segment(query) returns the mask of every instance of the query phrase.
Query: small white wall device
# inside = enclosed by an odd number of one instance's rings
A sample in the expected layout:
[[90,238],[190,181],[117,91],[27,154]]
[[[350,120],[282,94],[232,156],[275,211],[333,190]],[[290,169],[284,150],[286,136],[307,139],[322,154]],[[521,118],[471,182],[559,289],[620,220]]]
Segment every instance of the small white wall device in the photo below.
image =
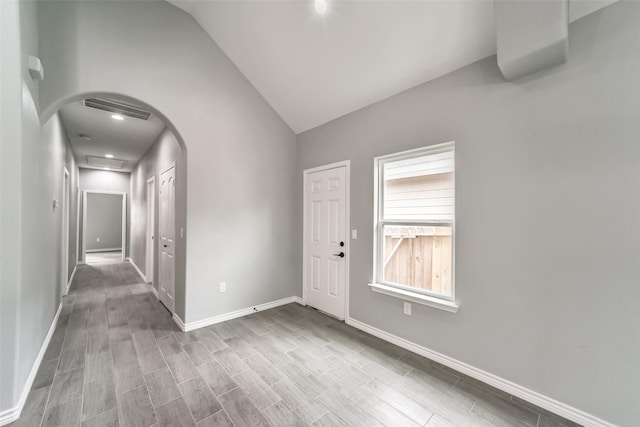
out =
[[28,56],[28,66],[29,72],[33,79],[40,80],[40,81],[44,80],[44,72],[42,64],[39,58],[32,56]]

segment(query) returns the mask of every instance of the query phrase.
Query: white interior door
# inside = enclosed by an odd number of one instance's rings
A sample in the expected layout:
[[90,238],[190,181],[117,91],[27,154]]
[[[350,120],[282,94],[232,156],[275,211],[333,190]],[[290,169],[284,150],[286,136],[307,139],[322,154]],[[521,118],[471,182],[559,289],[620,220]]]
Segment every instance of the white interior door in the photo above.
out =
[[340,319],[345,318],[347,267],[347,246],[346,171],[346,165],[334,168],[312,172],[305,174],[305,250],[305,295],[307,304]]
[[158,291],[160,300],[173,314],[174,310],[175,270],[175,166],[171,166],[160,174],[159,196],[159,251],[160,255],[159,264],[159,270]]
[[151,177],[147,182],[147,223],[146,238],[147,242],[146,247],[146,266],[145,271],[147,282],[153,284],[154,280],[154,268],[155,244],[154,246],[155,238],[155,177]]
[[63,177],[62,206],[62,237],[61,242],[62,246],[61,255],[61,293],[63,296],[67,294],[68,277],[69,271],[68,272],[69,254],[69,218],[70,190],[69,173],[65,167],[64,169]]

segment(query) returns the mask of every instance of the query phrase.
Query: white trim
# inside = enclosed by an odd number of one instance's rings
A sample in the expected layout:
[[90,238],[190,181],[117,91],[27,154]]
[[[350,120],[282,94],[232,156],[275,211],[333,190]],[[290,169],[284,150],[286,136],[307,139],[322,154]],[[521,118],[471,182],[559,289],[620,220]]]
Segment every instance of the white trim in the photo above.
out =
[[189,322],[185,323],[177,314],[173,313],[173,318],[175,322],[181,329],[181,330],[186,332],[215,324],[261,311],[292,303],[301,303],[301,297],[293,296],[278,300],[242,309],[193,322]]
[[[372,286],[372,290],[396,297],[400,294],[404,296],[412,296],[418,293],[404,290],[400,287],[396,287],[393,283],[385,282],[383,272],[384,268],[383,245],[379,242],[384,241],[383,230],[384,225],[393,223],[404,224],[427,224],[436,225],[436,221],[408,220],[387,220],[383,219],[384,189],[384,177],[383,170],[385,163],[392,161],[398,161],[448,152],[454,152],[454,164],[455,162],[455,141],[450,141],[376,157],[374,159],[374,189],[373,266],[373,286],[380,286],[376,289]],[[441,223],[452,227],[451,288],[452,293],[450,297],[431,292],[425,291],[425,298],[419,296],[414,302],[439,308],[455,313],[459,305],[455,300],[455,258],[456,241],[455,212],[455,165],[454,168],[454,217],[451,223]],[[392,293],[390,289],[397,289],[396,294]],[[445,307],[456,308],[454,310]],[[421,301],[430,302],[425,304]]]
[[[155,176],[152,176],[146,180],[146,214],[145,247],[145,262],[146,282],[153,284],[154,280],[155,258],[156,247],[155,242],[156,218],[156,180]],[[148,191],[152,186],[152,192]]]
[[162,175],[164,173],[168,171],[172,168],[174,168],[176,167],[176,163],[177,162],[173,161],[170,163],[162,169],[160,170],[158,175]]
[[450,301],[425,295],[394,287],[378,284],[369,284],[372,291],[393,297],[444,310],[455,314],[459,310],[459,305],[453,301]]
[[24,385],[18,403],[12,408],[0,412],[0,426],[8,424],[18,419],[20,416],[28,396],[43,358],[52,337],[55,331],[58,319],[62,309],[62,304],[60,304],[50,326],[49,330],[42,345]]
[[100,249],[87,249],[86,248],[85,253],[91,253],[110,252],[120,252],[121,250],[121,248],[102,248]]
[[82,254],[81,252],[82,258],[82,263],[86,262],[86,231],[87,209],[87,192],[83,190],[82,199],[82,237],[81,246]]
[[146,277],[134,261],[129,257],[127,257],[126,260],[127,261],[132,264],[132,265],[144,281],[146,284],[147,282],[147,281]]
[[68,294],[70,287],[72,283],[77,270],[77,263],[74,267],[74,268],[67,284],[66,290],[65,294]]
[[80,221],[81,203],[82,201],[79,187],[77,184],[76,189],[76,199],[77,203],[76,226],[76,265],[80,264],[84,264],[84,260],[79,258],[81,257],[80,250]]
[[427,358],[510,394],[567,419],[575,422],[586,427],[616,427],[615,425],[590,414],[529,389],[445,355],[374,327],[365,323],[349,317],[345,323],[351,326]]
[[84,193],[98,194],[102,194],[121,195],[125,195],[128,193],[126,192],[117,191],[101,190],[84,190],[83,189]]
[[126,199],[127,193],[125,192],[100,190],[83,190],[82,217],[83,217],[82,224],[82,262],[85,263],[86,259],[86,253],[92,251],[86,249],[86,235],[87,213],[87,194],[101,194],[122,195],[122,244],[121,248],[103,249],[99,251],[121,250],[121,260],[125,262],[127,220]]
[[193,329],[187,329],[187,327],[180,317],[174,311],[172,318],[177,325],[181,331],[185,331],[186,332],[191,330]]
[[344,316],[345,320],[349,318],[350,260],[351,251],[350,248],[351,237],[350,214],[350,160],[345,160],[304,170],[303,173],[303,264],[303,276],[302,280],[303,288],[303,294],[300,304],[306,305],[307,288],[306,281],[306,254],[307,250],[306,237],[307,205],[307,194],[306,190],[307,176],[312,173],[343,167],[345,168],[345,238],[345,246],[344,251],[346,255],[344,259],[345,263]]
[[61,234],[61,244],[62,248],[61,253],[61,280],[60,284],[62,288],[61,290],[62,296],[66,295],[68,291],[68,282],[69,278],[68,274],[69,256],[69,235],[70,228],[69,224],[70,218],[70,201],[71,185],[70,174],[65,165],[63,168],[62,193],[61,197],[62,201],[61,223],[62,227]]
[[151,289],[156,298],[159,300],[159,294],[157,290],[153,285],[152,283],[151,285]]

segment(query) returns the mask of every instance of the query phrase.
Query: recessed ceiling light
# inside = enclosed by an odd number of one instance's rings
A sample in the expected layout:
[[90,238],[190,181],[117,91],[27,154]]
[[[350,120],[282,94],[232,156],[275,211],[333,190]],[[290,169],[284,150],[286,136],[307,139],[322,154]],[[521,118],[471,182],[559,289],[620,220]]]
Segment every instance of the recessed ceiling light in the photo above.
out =
[[106,154],[105,156],[106,158],[110,158],[110,159],[115,157],[111,154]]
[[315,9],[318,14],[323,15],[326,13],[327,9],[327,4],[326,0],[315,0],[314,5]]
[[124,118],[122,115],[117,114],[113,114],[111,117],[115,120],[121,121],[125,119]]

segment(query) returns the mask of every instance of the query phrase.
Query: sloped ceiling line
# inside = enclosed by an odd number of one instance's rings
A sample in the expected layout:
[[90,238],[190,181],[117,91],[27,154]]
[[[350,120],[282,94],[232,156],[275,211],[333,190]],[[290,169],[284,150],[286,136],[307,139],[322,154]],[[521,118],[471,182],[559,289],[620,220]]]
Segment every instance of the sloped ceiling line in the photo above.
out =
[[[252,0],[167,0],[191,15],[227,55],[280,116],[296,133],[300,133],[477,61],[496,53],[496,33],[493,0],[370,1],[331,1],[326,15],[315,15],[312,0],[284,1]],[[616,0],[569,0],[569,20],[573,21],[610,4]]]

